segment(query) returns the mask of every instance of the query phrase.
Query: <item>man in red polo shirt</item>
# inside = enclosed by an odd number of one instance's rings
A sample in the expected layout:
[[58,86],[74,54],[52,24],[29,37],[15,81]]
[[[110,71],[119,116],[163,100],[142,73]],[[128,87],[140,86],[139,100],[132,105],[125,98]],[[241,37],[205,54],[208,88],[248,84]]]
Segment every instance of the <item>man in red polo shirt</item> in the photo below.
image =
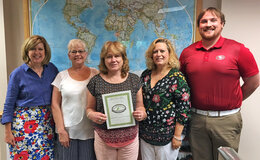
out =
[[[197,23],[202,40],[195,43],[184,49],[180,57],[181,67],[182,72],[186,75],[187,80],[191,89],[191,95],[192,113],[190,133],[190,143],[194,160],[217,160],[218,153],[217,148],[221,146],[231,147],[238,151],[239,144],[242,125],[242,121],[240,112],[241,102],[251,95],[259,85],[259,71],[255,60],[251,52],[244,45],[233,40],[222,38],[221,33],[225,23],[225,17],[223,13],[216,8],[210,7],[199,14],[197,21]],[[243,81],[242,87],[240,84],[240,77],[242,77]]]

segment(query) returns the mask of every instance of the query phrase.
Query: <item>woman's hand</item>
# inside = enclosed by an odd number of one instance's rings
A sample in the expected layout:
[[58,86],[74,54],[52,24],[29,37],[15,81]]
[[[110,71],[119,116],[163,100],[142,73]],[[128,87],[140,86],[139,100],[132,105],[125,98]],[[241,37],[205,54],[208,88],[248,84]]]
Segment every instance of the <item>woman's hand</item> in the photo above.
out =
[[106,116],[106,115],[100,112],[89,111],[91,112],[87,113],[87,117],[95,123],[100,124],[104,124],[102,123],[106,122],[107,117]]
[[12,133],[11,128],[11,122],[7,123],[5,125],[5,142],[13,146],[16,144],[15,139],[15,138]]
[[68,132],[65,130],[61,130],[63,131],[59,131],[58,135],[59,133],[59,141],[63,147],[64,147],[68,148],[69,146],[69,142],[70,140]]
[[5,132],[5,142],[13,146],[16,144],[15,139],[15,138],[11,132]]
[[96,109],[96,99],[89,91],[88,89],[87,94],[87,101],[88,103],[86,109],[87,107],[86,112],[87,118],[88,118],[94,122],[95,123],[99,124],[103,124],[106,120],[107,119],[106,115],[100,112],[97,112]]
[[179,137],[175,137],[175,135],[172,139],[172,148],[175,149],[179,149],[181,147],[182,143],[181,136]]
[[137,110],[133,112],[133,114],[134,118],[138,121],[142,121],[142,120],[146,119],[147,115],[145,111],[141,110]]
[[141,87],[137,93],[136,98],[136,109],[133,113],[133,117],[138,121],[141,121],[147,118],[147,115],[146,110],[143,104],[142,88]]
[[174,134],[172,140],[172,147],[173,149],[177,149],[181,147],[182,141],[183,138],[181,133],[182,133],[184,126],[185,125],[183,125],[178,122],[176,122]]

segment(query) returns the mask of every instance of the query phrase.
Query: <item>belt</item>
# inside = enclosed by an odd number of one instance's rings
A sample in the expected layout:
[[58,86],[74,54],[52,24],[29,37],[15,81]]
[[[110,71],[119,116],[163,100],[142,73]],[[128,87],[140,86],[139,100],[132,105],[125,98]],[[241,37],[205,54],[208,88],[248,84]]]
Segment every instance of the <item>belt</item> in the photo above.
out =
[[240,108],[232,109],[233,110],[218,111],[202,110],[194,108],[191,108],[191,112],[192,111],[198,114],[207,116],[218,117],[229,115],[236,113],[240,111]]

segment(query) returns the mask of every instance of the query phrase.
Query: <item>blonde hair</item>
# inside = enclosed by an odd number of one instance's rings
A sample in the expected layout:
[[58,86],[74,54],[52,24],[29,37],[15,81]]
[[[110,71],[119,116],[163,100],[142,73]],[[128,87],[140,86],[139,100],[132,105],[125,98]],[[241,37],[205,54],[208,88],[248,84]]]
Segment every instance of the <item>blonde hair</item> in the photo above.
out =
[[170,68],[174,68],[179,69],[180,67],[180,63],[178,59],[178,57],[171,43],[168,39],[162,38],[157,38],[151,43],[147,50],[145,55],[146,61],[146,65],[149,70],[153,70],[156,69],[156,66],[153,60],[153,51],[157,43],[165,43],[167,47],[169,54],[169,60],[168,65]]
[[43,61],[42,60],[42,65],[47,64],[48,64],[51,58],[51,50],[49,46],[49,45],[44,37],[38,35],[34,35],[30,37],[25,40],[22,46],[22,57],[23,61],[27,64],[30,62],[30,58],[29,57],[28,52],[36,47],[39,43],[43,43],[45,51],[45,57]]
[[107,41],[103,46],[100,55],[100,64],[98,66],[101,73],[106,74],[108,73],[108,70],[105,64],[105,58],[107,55],[108,51],[111,51],[113,53],[120,53],[122,57],[123,61],[123,65],[121,71],[121,77],[126,77],[126,76],[129,71],[129,63],[126,52],[126,47],[121,43],[117,41]]
[[77,47],[75,46],[80,46],[84,48],[85,51],[86,49],[86,45],[84,41],[80,39],[71,39],[69,42],[67,48],[68,46],[68,51],[70,52],[72,48]]

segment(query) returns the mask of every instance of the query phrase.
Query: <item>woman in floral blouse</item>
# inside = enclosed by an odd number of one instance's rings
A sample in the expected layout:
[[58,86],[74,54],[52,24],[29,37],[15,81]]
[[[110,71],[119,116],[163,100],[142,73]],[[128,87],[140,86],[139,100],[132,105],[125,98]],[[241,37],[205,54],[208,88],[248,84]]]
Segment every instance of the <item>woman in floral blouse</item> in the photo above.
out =
[[143,99],[147,114],[147,118],[140,122],[140,127],[141,149],[142,160],[152,160],[159,159],[170,160],[177,159],[182,140],[185,137],[182,134],[183,129],[190,115],[190,90],[183,75],[179,70],[179,63],[178,58],[169,40],[161,38],[159,38],[153,41],[146,52],[146,59],[147,69],[142,73],[141,77],[143,93]]

